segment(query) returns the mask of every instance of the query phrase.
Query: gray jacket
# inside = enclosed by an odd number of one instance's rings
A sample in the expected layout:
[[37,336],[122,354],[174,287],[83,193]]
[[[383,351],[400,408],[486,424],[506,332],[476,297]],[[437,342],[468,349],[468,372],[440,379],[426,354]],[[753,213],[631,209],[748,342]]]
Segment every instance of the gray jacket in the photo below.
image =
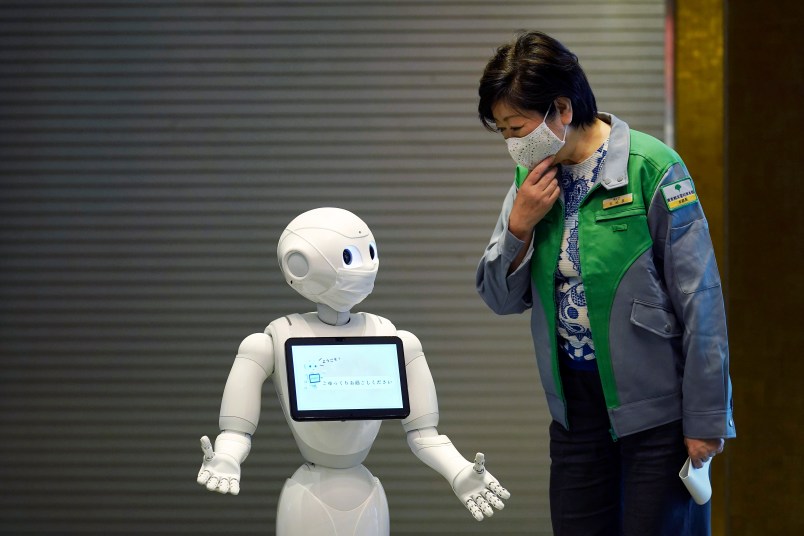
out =
[[[726,320],[721,285],[706,220],[689,174],[678,154],[653,137],[630,129],[626,123],[607,113],[598,116],[612,126],[607,153],[597,181],[579,207],[579,246],[582,272],[596,357],[614,436],[623,436],[682,419],[685,437],[702,439],[734,437]],[[490,308],[498,314],[521,313],[531,308],[531,327],[538,367],[552,418],[569,428],[557,360],[555,271],[563,230],[563,204],[558,201],[534,229],[534,238],[523,262],[512,274],[506,275],[512,262],[525,245],[507,230],[508,219],[518,188],[529,171],[518,166],[515,181],[504,200],[501,214],[477,271],[477,291]]]

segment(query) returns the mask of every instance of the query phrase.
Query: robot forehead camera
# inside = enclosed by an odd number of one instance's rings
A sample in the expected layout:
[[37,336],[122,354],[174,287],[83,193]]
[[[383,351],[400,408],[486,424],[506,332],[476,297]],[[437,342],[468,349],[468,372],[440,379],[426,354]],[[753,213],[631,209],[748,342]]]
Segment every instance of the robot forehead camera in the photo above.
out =
[[359,217],[343,209],[326,207],[310,210],[298,216],[288,224],[281,237],[277,249],[278,262],[288,284],[306,298],[318,303],[324,303],[338,310],[345,310],[361,301],[371,292],[379,263],[376,244],[369,228]]

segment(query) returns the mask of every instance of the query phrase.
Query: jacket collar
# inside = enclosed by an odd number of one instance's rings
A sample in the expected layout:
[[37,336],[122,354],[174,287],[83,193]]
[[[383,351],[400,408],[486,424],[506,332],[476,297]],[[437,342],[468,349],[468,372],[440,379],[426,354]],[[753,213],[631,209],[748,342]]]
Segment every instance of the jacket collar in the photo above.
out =
[[627,185],[629,181],[627,170],[628,159],[630,148],[630,136],[629,125],[611,114],[599,112],[596,117],[611,125],[607,154],[602,166],[599,183],[608,190],[620,188]]

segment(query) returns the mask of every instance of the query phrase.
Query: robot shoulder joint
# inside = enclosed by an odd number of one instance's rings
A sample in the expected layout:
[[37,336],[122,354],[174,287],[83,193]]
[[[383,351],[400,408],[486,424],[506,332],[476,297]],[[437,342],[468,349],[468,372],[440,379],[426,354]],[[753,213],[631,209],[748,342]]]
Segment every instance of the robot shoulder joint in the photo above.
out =
[[424,356],[422,345],[420,341],[413,333],[402,330],[397,331],[397,336],[401,339],[403,343],[406,365],[410,364],[414,359]]
[[241,343],[238,350],[237,358],[244,358],[255,362],[263,369],[269,377],[272,373],[274,368],[274,354],[271,336],[265,333],[254,333],[245,338]]

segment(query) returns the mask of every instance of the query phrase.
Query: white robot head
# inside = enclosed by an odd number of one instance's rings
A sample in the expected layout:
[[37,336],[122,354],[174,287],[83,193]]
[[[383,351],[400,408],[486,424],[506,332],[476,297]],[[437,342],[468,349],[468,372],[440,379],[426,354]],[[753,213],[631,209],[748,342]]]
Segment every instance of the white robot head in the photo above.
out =
[[301,214],[291,221],[281,235],[277,249],[277,256],[282,271],[288,284],[303,296],[316,303],[324,304],[339,312],[346,312],[366,298],[372,292],[379,264],[377,249],[373,235],[365,222],[349,211],[337,208],[317,208]]

